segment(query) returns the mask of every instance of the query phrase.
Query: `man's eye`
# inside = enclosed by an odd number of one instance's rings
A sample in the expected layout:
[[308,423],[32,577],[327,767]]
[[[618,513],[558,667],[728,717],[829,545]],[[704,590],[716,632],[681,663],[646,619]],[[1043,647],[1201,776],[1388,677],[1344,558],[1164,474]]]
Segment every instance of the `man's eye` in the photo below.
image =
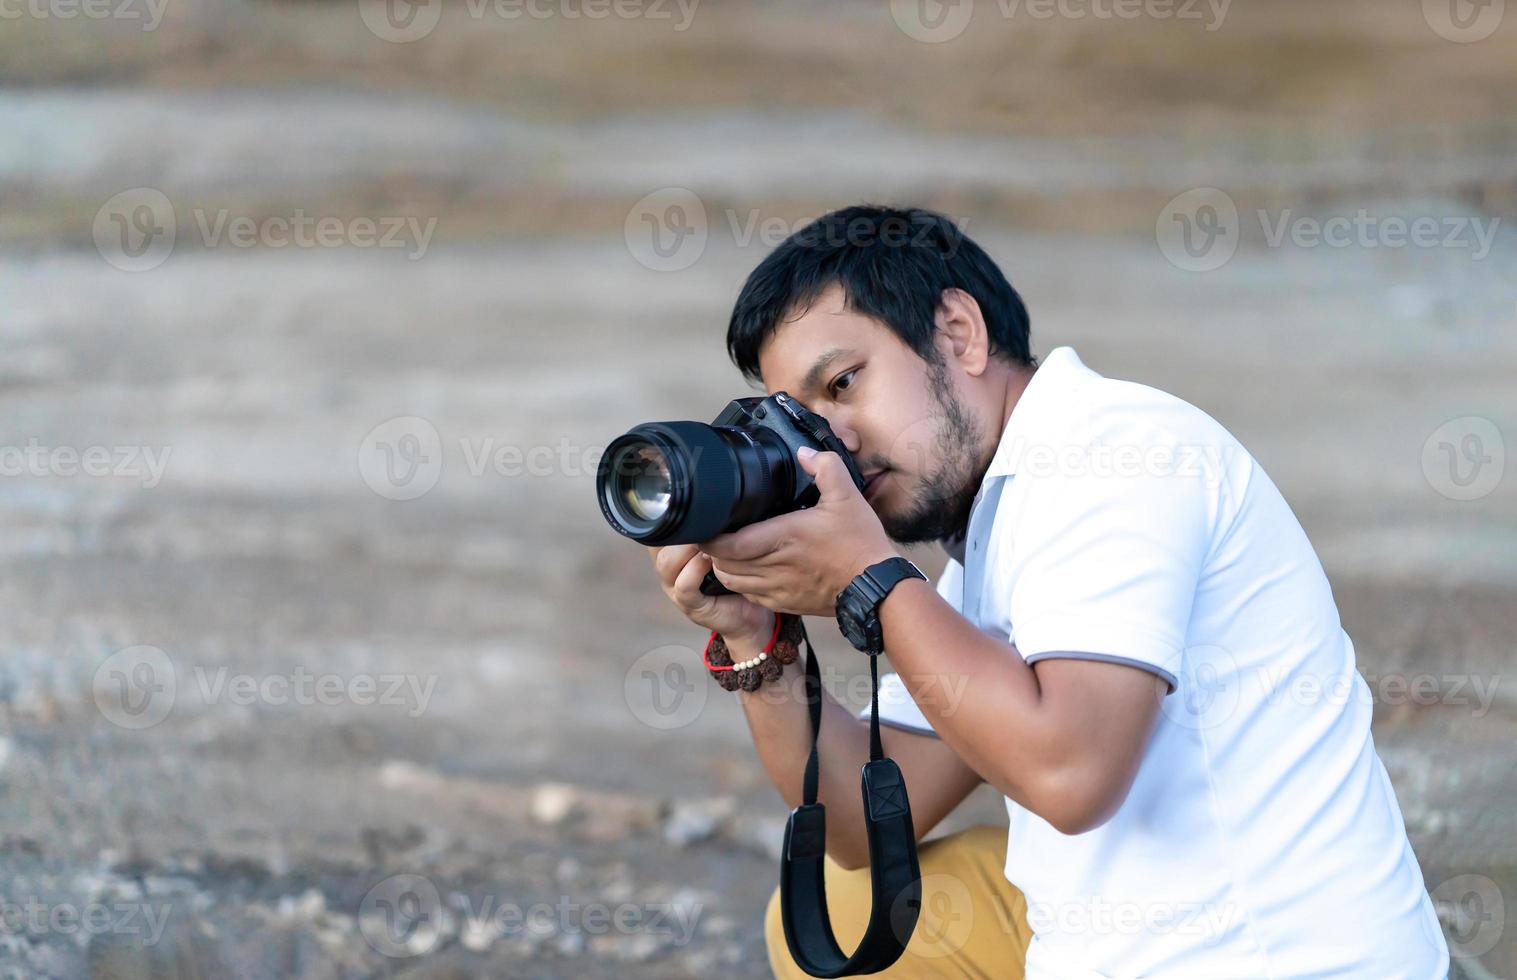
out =
[[854,376],[858,369],[853,369],[841,375],[833,382],[832,387],[834,393],[844,390],[850,387]]

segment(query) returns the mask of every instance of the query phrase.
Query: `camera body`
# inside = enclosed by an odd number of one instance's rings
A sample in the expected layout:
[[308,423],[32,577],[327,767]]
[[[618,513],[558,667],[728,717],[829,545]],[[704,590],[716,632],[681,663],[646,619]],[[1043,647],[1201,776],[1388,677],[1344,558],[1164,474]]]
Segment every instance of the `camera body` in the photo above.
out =
[[[597,477],[597,498],[607,522],[620,533],[649,546],[702,542],[752,523],[814,505],[820,497],[814,479],[800,467],[795,452],[803,446],[840,455],[861,492],[865,482],[851,456],[825,420],[782,391],[769,396],[739,398],[729,403],[710,425],[692,421],[653,422],[640,425],[613,441],[602,456]],[[701,588],[709,596],[728,592],[710,575]]]
[[732,400],[711,424],[715,427],[731,427],[750,432],[765,430],[773,434],[786,448],[785,456],[794,469],[789,502],[777,502],[777,508],[769,516],[813,506],[820,497],[814,479],[796,464],[796,451],[804,446],[823,452],[836,452],[844,462],[856,486],[862,491],[865,481],[851,455],[831,429],[825,418],[814,413],[783,391],[767,397],[749,397]]

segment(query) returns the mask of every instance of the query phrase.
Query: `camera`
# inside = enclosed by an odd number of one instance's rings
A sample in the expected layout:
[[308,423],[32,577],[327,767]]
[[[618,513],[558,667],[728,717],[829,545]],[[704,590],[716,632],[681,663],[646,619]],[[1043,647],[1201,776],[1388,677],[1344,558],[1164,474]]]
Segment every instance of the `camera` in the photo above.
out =
[[[813,478],[800,467],[795,454],[801,446],[838,453],[861,492],[865,482],[852,458],[825,420],[783,391],[770,396],[733,399],[711,424],[690,421],[647,422],[612,441],[601,458],[597,474],[597,495],[602,513],[614,530],[647,546],[702,542],[758,521],[814,505],[820,497]],[[701,591],[709,595],[729,594],[713,575],[708,575]]]

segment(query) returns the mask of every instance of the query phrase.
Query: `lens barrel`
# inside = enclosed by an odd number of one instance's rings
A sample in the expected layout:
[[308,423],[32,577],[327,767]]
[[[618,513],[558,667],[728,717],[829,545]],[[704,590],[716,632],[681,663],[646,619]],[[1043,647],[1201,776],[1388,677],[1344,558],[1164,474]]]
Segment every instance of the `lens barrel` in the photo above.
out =
[[772,433],[689,421],[675,421],[641,424],[612,442],[602,456],[597,476],[599,504],[609,524],[619,532],[648,546],[706,541],[723,532],[760,519],[774,511],[793,489],[794,478],[785,446]]

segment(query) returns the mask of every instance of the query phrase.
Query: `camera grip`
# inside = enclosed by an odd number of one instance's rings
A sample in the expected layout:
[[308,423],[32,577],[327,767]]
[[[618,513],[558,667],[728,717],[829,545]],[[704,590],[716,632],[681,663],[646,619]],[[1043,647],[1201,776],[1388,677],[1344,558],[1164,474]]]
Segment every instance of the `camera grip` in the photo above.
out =
[[712,571],[707,573],[701,584],[699,591],[704,595],[711,596],[719,596],[735,594],[721,583]]

